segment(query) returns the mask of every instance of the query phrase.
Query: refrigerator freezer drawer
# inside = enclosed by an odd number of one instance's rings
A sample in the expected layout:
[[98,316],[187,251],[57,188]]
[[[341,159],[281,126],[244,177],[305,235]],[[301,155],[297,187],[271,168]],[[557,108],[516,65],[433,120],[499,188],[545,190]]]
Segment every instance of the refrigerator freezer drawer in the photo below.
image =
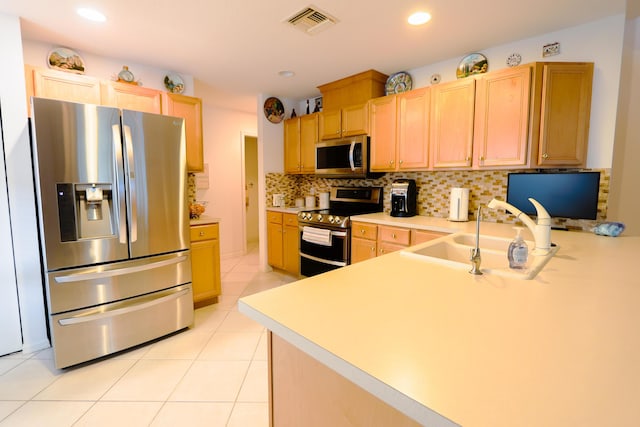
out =
[[119,262],[96,266],[65,270],[49,273],[47,278],[49,313],[56,314],[63,312],[117,301],[191,282],[191,270],[190,251],[184,251],[179,253],[150,257],[136,260]]
[[193,323],[193,300],[191,283],[166,290],[114,303],[52,316],[50,318],[52,338],[56,368],[67,367],[117,352],[185,328]]

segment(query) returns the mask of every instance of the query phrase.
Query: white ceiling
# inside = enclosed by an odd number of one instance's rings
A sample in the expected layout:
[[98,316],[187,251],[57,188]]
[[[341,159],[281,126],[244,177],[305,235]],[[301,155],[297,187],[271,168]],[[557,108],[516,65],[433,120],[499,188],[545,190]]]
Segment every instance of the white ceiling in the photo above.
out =
[[[569,27],[624,12],[625,0],[540,0],[523,2],[511,0],[319,0],[278,0],[272,1],[252,0],[0,0],[0,12],[22,17],[23,38],[69,47],[75,50],[151,66],[193,76],[243,110],[256,112],[255,95],[261,93],[296,99],[318,96],[317,86],[369,69],[375,69],[387,74],[419,67],[490,47]],[[312,37],[282,22],[310,4],[339,19],[338,24]],[[109,18],[105,24],[90,23],[74,14],[78,6],[91,6],[99,9]],[[434,19],[422,27],[411,27],[405,22],[408,15],[419,8],[430,12]],[[291,79],[278,76],[280,70],[293,70],[296,74]]]

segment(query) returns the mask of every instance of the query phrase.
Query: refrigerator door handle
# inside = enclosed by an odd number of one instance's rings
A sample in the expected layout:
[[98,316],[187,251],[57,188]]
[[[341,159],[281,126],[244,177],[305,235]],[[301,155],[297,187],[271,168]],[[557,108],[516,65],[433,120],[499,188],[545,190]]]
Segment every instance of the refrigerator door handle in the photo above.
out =
[[115,162],[115,172],[118,198],[118,202],[114,206],[116,210],[116,216],[118,223],[118,231],[119,242],[122,244],[127,244],[126,219],[126,207],[125,192],[123,155],[122,150],[121,130],[119,124],[114,124],[112,127],[112,135],[116,159]]
[[87,280],[100,279],[145,271],[186,261],[188,256],[182,254],[181,256],[165,260],[128,267],[118,269],[87,273],[79,273],[62,276],[58,276],[54,279],[56,283],[67,283],[83,281]]
[[127,166],[130,200],[130,227],[131,233],[130,238],[131,242],[137,241],[137,204],[136,187],[135,166],[132,142],[131,127],[125,124],[123,128],[127,161]]
[[95,314],[87,314],[61,319],[58,321],[60,325],[65,326],[95,321],[106,318],[113,317],[144,309],[156,305],[161,304],[169,300],[178,298],[185,295],[190,292],[190,288],[179,291],[141,303],[133,303],[117,309],[103,311]]

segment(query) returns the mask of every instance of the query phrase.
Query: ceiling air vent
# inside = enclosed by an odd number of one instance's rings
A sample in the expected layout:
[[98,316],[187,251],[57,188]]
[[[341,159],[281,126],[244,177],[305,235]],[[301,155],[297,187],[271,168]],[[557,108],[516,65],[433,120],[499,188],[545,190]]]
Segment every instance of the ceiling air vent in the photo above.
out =
[[335,24],[338,21],[333,17],[313,6],[309,6],[296,13],[285,21],[296,28],[310,35],[317,33]]

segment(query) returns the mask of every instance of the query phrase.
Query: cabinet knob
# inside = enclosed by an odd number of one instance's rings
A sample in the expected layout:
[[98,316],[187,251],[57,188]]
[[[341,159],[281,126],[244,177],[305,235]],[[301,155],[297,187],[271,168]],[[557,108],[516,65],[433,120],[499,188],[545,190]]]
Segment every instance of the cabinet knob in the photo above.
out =
[[200,231],[199,233],[199,237],[200,235],[201,237],[205,235],[205,232],[204,231]]
[[546,153],[543,153],[542,156],[543,159],[546,159],[550,156]]
[[403,160],[401,160],[400,159],[399,164],[403,164]]
[[365,233],[365,229],[361,229],[360,231],[363,236]]
[[371,252],[375,252],[375,247],[372,247],[370,248]]
[[484,162],[485,159],[484,156],[480,156],[479,159],[481,162]]
[[392,238],[395,239],[396,239],[396,234],[394,233],[392,233]]

